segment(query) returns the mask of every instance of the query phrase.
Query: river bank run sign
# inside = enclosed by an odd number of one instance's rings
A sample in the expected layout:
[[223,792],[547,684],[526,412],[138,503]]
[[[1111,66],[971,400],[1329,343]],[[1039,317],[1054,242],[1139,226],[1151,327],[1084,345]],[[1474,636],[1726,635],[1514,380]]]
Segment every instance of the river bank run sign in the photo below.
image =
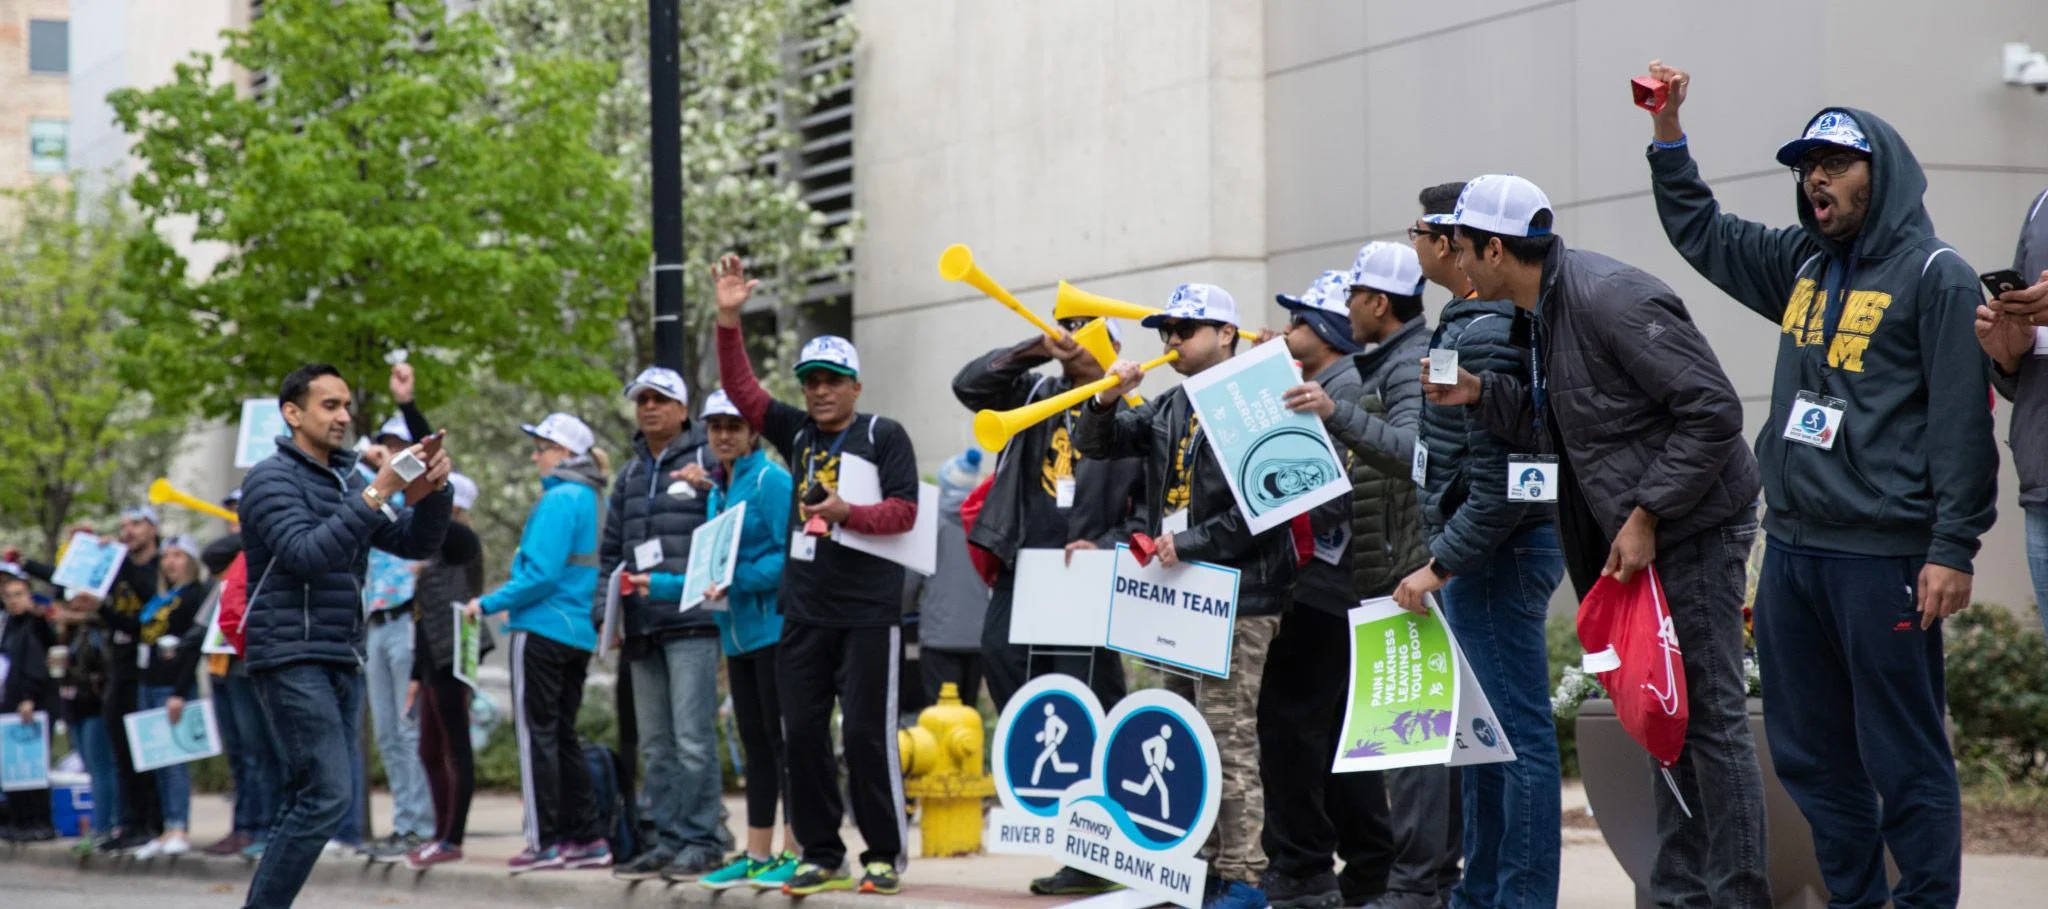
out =
[[1133,692],[1105,715],[1093,693],[1078,678],[1050,674],[1031,681],[1014,696],[996,724],[992,760],[999,807],[990,810],[985,841],[989,852],[1045,856],[1179,906],[1200,906],[1207,863],[1196,855],[1214,824],[1220,795],[1220,760],[1212,734],[1192,703],[1159,689]]

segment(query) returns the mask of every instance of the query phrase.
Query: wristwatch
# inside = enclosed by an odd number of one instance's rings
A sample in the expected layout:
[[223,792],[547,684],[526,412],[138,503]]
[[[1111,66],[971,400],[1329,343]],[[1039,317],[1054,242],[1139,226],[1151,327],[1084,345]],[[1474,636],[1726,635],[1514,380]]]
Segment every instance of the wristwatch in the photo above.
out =
[[377,492],[373,486],[366,486],[362,492],[362,497],[365,503],[375,510],[380,512],[389,520],[395,521],[398,517],[383,495]]
[[1432,559],[1428,564],[1430,571],[1440,580],[1446,580],[1451,576],[1452,572],[1444,565]]

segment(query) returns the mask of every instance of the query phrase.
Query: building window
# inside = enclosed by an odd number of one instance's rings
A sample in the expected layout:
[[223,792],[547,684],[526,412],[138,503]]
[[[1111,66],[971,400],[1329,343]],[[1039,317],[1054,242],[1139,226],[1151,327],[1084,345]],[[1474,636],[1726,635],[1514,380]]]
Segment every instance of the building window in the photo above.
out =
[[40,174],[61,174],[67,170],[68,122],[64,120],[46,119],[31,119],[29,124],[30,172]]
[[68,22],[63,20],[29,20],[29,68],[32,73],[61,75],[68,73]]

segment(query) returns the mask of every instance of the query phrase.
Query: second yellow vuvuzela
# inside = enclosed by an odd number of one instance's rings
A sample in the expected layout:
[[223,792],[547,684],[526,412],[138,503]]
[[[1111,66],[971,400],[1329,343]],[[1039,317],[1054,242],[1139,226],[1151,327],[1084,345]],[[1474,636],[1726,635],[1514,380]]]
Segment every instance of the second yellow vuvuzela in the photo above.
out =
[[[1020,407],[1005,411],[981,410],[975,416],[973,426],[977,441],[988,451],[1001,451],[1015,434],[1066,410],[1102,392],[1116,387],[1119,379],[1113,374],[1057,395]],[[1140,365],[1140,369],[1145,372],[1178,360],[1178,351],[1169,351]]]

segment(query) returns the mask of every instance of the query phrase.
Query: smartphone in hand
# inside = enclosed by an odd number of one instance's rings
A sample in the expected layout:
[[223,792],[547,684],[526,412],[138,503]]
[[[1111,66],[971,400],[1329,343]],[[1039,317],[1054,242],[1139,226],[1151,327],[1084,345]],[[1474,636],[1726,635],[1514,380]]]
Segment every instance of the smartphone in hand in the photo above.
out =
[[2004,293],[2025,289],[2028,285],[2016,270],[2004,269],[1980,274],[1980,279],[1994,299]]

